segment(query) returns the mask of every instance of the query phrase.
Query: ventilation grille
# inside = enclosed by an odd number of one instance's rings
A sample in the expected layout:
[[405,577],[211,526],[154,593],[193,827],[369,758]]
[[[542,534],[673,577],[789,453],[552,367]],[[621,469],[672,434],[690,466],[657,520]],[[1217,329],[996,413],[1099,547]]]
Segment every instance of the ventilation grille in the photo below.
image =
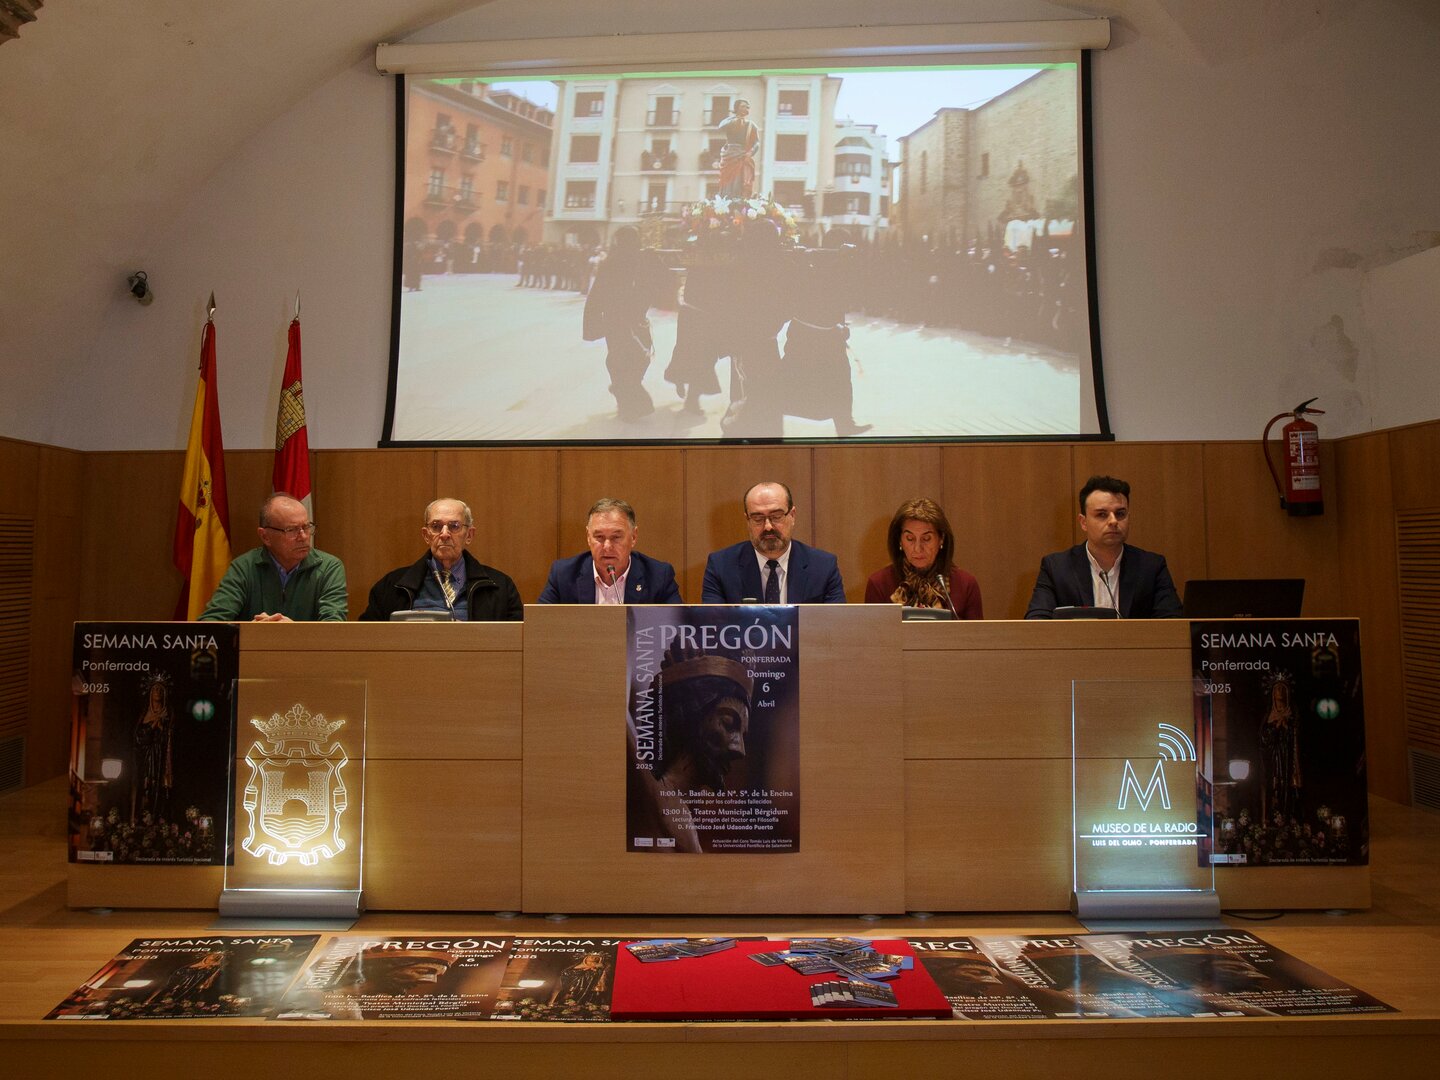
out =
[[1409,753],[1410,757],[1410,782],[1412,805],[1426,809],[1440,811],[1440,756],[1426,751],[1412,748]]
[[1440,757],[1440,507],[1396,513],[1402,663],[1404,676],[1405,714],[1408,746]]
[[[23,744],[28,725],[30,644],[31,584],[34,562],[34,519],[12,515],[0,515],[0,790],[23,785]],[[21,774],[17,784],[9,784],[12,754]]]
[[22,736],[0,739],[0,794],[19,789],[25,785],[25,740]]

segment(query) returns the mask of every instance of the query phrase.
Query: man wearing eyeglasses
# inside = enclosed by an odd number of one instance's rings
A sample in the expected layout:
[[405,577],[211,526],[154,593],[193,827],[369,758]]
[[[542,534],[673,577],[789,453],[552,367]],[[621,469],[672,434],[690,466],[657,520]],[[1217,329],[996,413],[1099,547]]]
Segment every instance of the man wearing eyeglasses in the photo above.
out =
[[750,539],[708,555],[701,593],[705,603],[764,603],[769,604],[846,603],[844,588],[836,556],[791,539],[797,515],[789,487],[780,482],[764,482],[752,486],[741,500]]
[[523,606],[515,583],[505,574],[476,560],[467,550],[474,538],[473,515],[467,504],[457,499],[441,498],[426,506],[420,534],[430,551],[413,564],[391,571],[372,586],[361,621],[386,621],[398,610],[431,610],[447,612],[456,621],[520,621],[523,617]]
[[272,494],[260,508],[258,533],[261,546],[234,558],[200,618],[211,621],[345,621],[348,608],[345,570],[339,559],[312,547],[316,527],[303,503],[285,493]]
[[542,604],[682,604],[672,565],[634,550],[638,535],[635,511],[628,502],[617,498],[602,498],[592,505],[587,516],[586,533],[588,552],[554,562],[538,602]]

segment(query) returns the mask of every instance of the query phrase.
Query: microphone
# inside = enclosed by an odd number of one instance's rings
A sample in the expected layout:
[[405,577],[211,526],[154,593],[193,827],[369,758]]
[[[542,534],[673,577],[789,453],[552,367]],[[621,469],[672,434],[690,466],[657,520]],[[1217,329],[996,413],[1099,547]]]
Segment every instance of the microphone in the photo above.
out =
[[1116,617],[1120,618],[1120,613],[1118,604],[1118,600],[1110,581],[1110,575],[1114,568],[1113,566],[1110,570],[1102,570],[1098,572],[1098,576],[1108,595],[1110,600],[1110,604],[1116,612]]
[[948,583],[946,579],[947,575],[941,573],[936,576],[936,581],[939,588],[953,617],[958,621],[960,617],[956,609],[948,587]]
[[446,605],[452,621],[458,621],[456,617],[453,603],[449,598],[446,592],[443,579],[438,571],[432,568],[432,574],[440,588],[440,594]]
[[611,563],[608,563],[603,567],[608,580],[607,583],[612,587],[614,586],[617,578],[617,574],[615,566]]

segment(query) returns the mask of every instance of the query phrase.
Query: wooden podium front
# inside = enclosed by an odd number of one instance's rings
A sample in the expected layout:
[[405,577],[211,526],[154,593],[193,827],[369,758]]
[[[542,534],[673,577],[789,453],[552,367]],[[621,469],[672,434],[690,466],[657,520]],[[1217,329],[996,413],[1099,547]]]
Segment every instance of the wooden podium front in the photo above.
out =
[[[1061,620],[906,623],[902,628],[905,714],[906,896],[908,910],[959,911],[1065,911],[1072,890],[1071,701],[1073,680],[1190,679],[1190,623],[1180,620]],[[1365,908],[1371,905],[1369,866],[1222,867],[1216,869],[1216,886],[1224,909]]]
[[[367,679],[363,884],[367,907],[382,910],[475,911],[517,909],[520,905],[521,661],[522,627],[520,623],[302,623],[290,624],[240,623],[240,678]],[[223,883],[222,867],[69,865],[68,906],[215,908]],[[237,718],[238,741],[256,735],[244,715]]]
[[523,906],[529,912],[681,913],[891,913],[905,910],[902,674],[898,659],[901,627],[897,609],[878,606],[806,605],[799,610],[798,672],[800,699],[800,851],[789,854],[697,854],[626,851],[625,814],[626,617],[623,608],[587,606],[527,607],[525,624]]
[[[1064,911],[1072,888],[1070,746],[1072,680],[1190,678],[1189,625],[1184,621],[905,623],[890,605],[813,605],[800,609],[801,827],[798,853],[691,854],[625,851],[625,611],[605,606],[530,606],[524,624],[242,624],[241,678],[366,678],[368,685],[363,880],[367,906],[375,910],[742,914],[894,913],[904,911]],[[1218,867],[1217,886],[1226,909],[1366,908],[1371,904],[1368,866]],[[69,865],[67,903],[73,907],[215,908],[222,883],[221,867]]]

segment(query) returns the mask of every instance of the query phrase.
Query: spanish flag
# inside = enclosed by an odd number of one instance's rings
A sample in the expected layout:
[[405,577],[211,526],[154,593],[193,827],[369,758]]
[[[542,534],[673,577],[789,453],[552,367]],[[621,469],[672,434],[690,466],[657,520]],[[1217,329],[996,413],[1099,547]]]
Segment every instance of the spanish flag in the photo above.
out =
[[211,313],[203,331],[199,377],[180,492],[173,553],[174,564],[186,580],[175,611],[175,619],[194,620],[202,613],[230,562],[229,524],[216,370],[216,350],[212,298]]
[[304,505],[313,520],[312,487],[309,462],[307,425],[302,385],[300,323],[298,315],[290,322],[288,334],[288,349],[277,416],[276,435],[276,454],[272,476],[272,491],[290,494]]

